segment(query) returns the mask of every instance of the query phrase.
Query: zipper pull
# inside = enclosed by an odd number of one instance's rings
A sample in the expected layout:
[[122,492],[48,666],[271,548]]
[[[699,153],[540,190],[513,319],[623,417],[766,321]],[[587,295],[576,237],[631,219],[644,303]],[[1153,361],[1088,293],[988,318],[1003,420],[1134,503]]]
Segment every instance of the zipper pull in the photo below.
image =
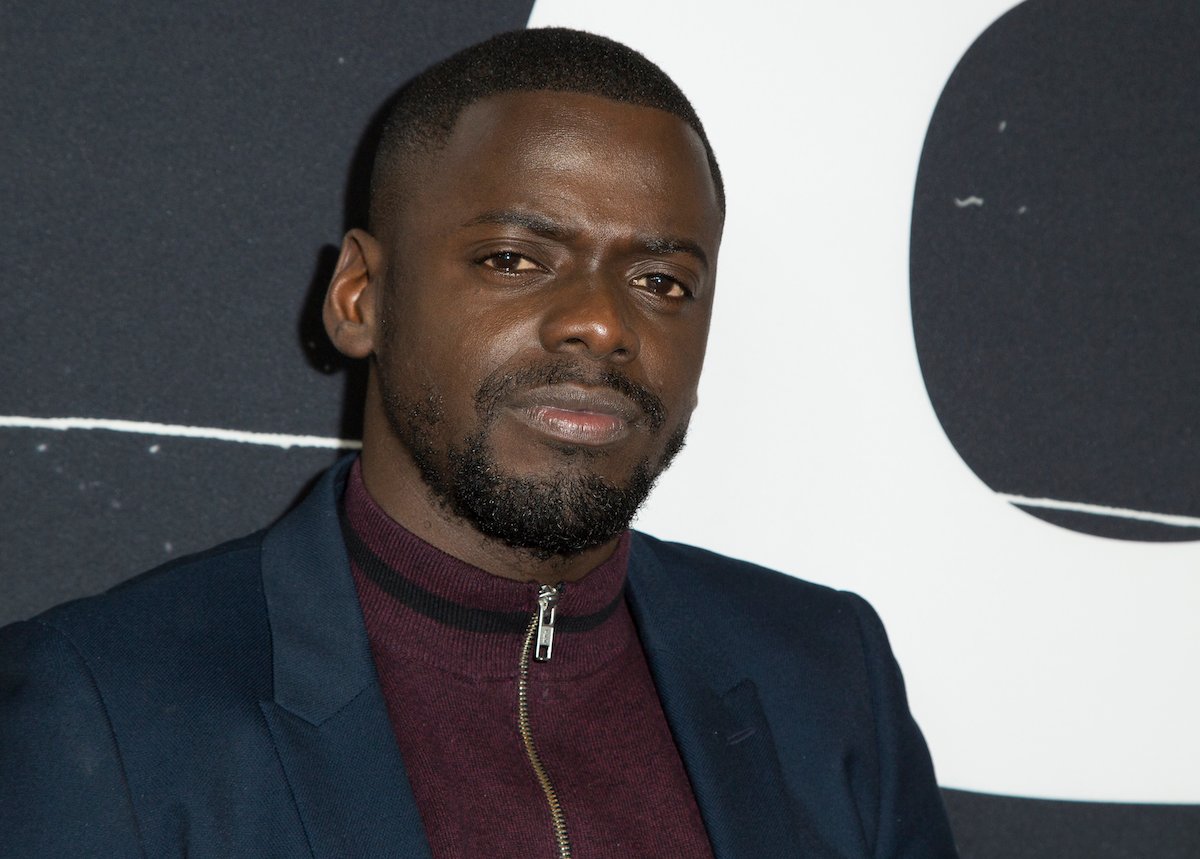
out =
[[537,599],[538,603],[537,627],[534,657],[537,662],[548,662],[551,658],[556,608],[560,595],[561,585],[555,587],[544,584],[540,586]]

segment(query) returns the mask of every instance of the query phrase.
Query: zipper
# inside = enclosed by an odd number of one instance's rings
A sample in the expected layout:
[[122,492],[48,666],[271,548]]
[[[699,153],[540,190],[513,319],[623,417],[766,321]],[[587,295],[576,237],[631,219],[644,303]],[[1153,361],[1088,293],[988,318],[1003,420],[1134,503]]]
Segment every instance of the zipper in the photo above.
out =
[[557,603],[561,593],[561,585],[556,588],[548,585],[541,585],[538,597],[538,609],[536,617],[536,639],[534,651],[534,660],[541,662],[547,662],[551,659]]
[[537,611],[531,616],[524,639],[520,661],[518,685],[518,726],[527,757],[549,806],[559,859],[571,859],[572,854],[565,814],[556,791],[536,749],[530,722],[528,692],[530,659],[545,663],[551,659],[556,608],[562,589],[561,584],[556,587],[543,584],[539,587]]

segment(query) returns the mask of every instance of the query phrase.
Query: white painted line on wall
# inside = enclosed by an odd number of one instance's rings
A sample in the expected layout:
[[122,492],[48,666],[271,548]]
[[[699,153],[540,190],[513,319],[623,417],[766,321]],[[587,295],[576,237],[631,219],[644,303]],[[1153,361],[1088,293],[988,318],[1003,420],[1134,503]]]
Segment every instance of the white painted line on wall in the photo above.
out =
[[18,416],[0,416],[0,427],[42,429],[59,431],[74,430],[102,430],[158,436],[203,439],[278,447],[284,449],[296,447],[352,450],[361,448],[361,441],[320,436],[257,432],[210,427],[202,427],[127,420],[71,417],[57,418],[41,418]]
[[1180,527],[1200,528],[1200,518],[1179,515],[1165,514],[1085,503],[1065,501],[1047,498],[1035,498],[1003,493],[996,493],[1000,498],[1015,505],[1058,510],[1138,520]]
[[[104,430],[167,437],[193,438],[288,448],[297,447],[356,450],[361,448],[361,440],[316,436],[258,432],[127,420],[71,417],[57,418],[40,418],[20,416],[0,416],[0,427],[55,430]],[[1003,500],[1018,506],[1052,509],[1145,521],[1180,527],[1200,528],[1200,518],[1044,498],[1036,498],[1006,493],[995,493]]]

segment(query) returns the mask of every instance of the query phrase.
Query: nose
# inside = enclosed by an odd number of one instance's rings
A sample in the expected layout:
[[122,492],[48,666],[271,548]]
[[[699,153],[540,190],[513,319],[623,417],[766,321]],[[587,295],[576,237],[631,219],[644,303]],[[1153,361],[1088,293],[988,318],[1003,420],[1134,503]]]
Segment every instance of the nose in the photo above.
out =
[[552,353],[578,353],[597,360],[604,359],[618,363],[628,363],[636,358],[640,349],[640,341],[633,323],[633,309],[630,305],[629,287],[623,283],[607,283],[602,277],[582,277],[571,283],[560,283],[553,293],[541,324],[540,335],[543,348]]

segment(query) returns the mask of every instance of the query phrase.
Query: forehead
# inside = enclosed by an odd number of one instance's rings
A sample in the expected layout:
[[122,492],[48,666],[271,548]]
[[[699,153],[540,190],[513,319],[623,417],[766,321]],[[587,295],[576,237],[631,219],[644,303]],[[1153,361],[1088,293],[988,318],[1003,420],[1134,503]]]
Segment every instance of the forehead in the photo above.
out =
[[716,191],[702,141],[688,123],[668,112],[585,94],[551,91],[521,91],[500,94],[476,101],[462,110],[443,148],[418,159],[405,182],[411,189],[407,214],[422,219],[456,207],[528,207],[587,222],[624,221],[632,230],[639,219],[657,222],[643,226],[708,235],[719,240],[721,222]]

